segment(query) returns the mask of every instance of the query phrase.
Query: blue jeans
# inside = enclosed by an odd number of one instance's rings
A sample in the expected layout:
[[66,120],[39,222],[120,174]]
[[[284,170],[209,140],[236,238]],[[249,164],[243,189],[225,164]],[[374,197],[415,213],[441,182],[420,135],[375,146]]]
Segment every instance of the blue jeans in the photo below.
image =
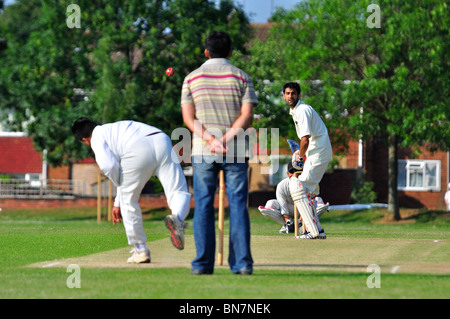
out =
[[241,270],[253,270],[253,261],[250,249],[250,221],[247,207],[248,191],[248,162],[240,163],[227,163],[225,158],[222,163],[213,162],[210,158],[206,160],[197,158],[193,162],[193,172],[194,198],[195,206],[193,224],[194,236],[197,254],[196,258],[192,262],[192,270],[203,270],[212,272],[214,268],[216,240],[215,239],[215,221],[214,200],[217,188],[219,171],[222,169],[224,172],[226,192],[229,205],[229,219],[230,227],[228,263],[232,272],[236,273]]

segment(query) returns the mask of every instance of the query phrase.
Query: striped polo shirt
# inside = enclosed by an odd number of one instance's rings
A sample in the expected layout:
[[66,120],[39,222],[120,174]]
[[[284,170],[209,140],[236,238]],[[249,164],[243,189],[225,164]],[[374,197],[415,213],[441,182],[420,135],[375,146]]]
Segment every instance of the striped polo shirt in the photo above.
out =
[[[223,58],[216,58],[208,60],[186,77],[183,83],[181,98],[181,104],[191,104],[195,105],[195,111],[196,119],[202,122],[205,128],[214,135],[218,132],[223,135],[232,125],[241,113],[241,107],[243,103],[252,103],[257,104],[257,97],[251,80],[248,74],[231,64],[230,60]],[[192,155],[200,155],[204,154],[203,150],[206,144],[200,137],[194,134]]]

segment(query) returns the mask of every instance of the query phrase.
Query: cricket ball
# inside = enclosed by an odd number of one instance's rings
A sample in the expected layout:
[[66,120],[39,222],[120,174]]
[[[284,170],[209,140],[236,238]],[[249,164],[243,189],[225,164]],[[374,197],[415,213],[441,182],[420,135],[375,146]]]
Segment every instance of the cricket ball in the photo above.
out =
[[166,74],[168,77],[172,77],[175,73],[174,69],[173,68],[169,68],[166,70]]

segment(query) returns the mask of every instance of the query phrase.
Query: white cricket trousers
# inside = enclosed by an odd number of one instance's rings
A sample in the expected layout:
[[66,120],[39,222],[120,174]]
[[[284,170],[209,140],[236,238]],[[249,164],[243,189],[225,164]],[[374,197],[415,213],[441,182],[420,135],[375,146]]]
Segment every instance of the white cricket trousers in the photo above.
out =
[[141,138],[133,144],[128,146],[120,160],[121,169],[120,176],[121,184],[118,190],[121,194],[120,199],[120,205],[122,218],[129,244],[132,245],[145,243],[147,238],[143,228],[142,212],[138,202],[143,188],[152,176],[157,176],[163,187],[168,205],[173,215],[175,215],[183,222],[189,213],[191,195],[188,190],[187,183],[177,156],[172,147],[170,138],[165,133],[159,133]]
[[327,135],[316,138],[318,139],[317,144],[324,145],[321,147],[317,147],[312,150],[307,150],[307,158],[305,162],[303,170],[301,174],[298,179],[304,187],[306,187],[309,192],[315,195],[320,195],[320,189],[319,184],[327,169],[328,165],[332,158],[332,149]]

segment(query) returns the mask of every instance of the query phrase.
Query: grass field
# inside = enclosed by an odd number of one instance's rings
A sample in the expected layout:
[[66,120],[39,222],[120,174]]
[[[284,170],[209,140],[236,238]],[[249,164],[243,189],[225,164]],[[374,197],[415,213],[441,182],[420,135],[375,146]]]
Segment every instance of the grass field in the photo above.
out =
[[[123,225],[114,227],[108,222],[97,223],[95,208],[74,209],[22,210],[0,212],[0,298],[44,299],[63,298],[206,299],[300,299],[337,298],[341,299],[404,298],[450,298],[450,217],[448,213],[436,211],[401,211],[406,217],[402,222],[392,223],[385,220],[386,210],[352,211],[331,211],[322,217],[321,222],[329,237],[325,240],[299,241],[288,235],[278,235],[279,225],[261,216],[256,209],[250,209],[252,233],[252,251],[255,262],[254,274],[250,276],[234,276],[227,267],[226,252],[223,266],[217,267],[213,276],[191,276],[189,263],[195,255],[192,233],[192,218],[188,218],[189,226],[186,232],[186,248],[182,253],[171,246],[163,220],[168,211],[164,210],[145,212],[144,217],[149,247],[152,251],[152,264],[127,266],[128,249]],[[68,262],[79,265],[81,288],[69,288],[67,282],[72,273],[67,267]],[[370,264],[379,265],[380,272],[367,271]],[[369,288],[368,284],[376,279],[381,288]]]

